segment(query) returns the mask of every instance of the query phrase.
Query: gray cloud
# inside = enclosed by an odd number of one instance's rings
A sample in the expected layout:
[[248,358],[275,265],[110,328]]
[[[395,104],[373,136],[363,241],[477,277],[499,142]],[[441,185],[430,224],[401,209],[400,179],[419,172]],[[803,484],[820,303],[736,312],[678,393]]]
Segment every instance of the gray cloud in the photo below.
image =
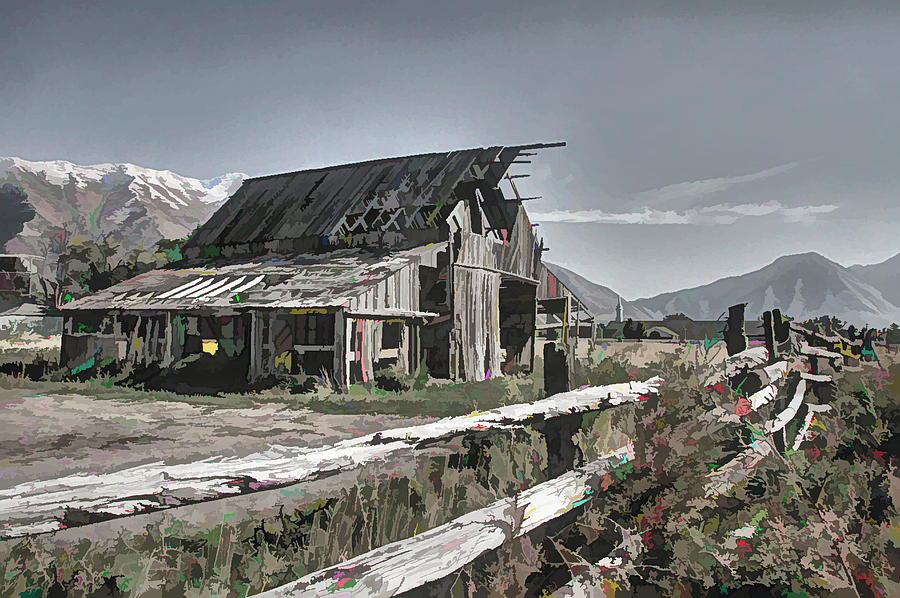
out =
[[705,179],[677,183],[637,193],[632,197],[636,202],[652,205],[667,204],[687,201],[696,202],[710,195],[726,191],[734,186],[764,180],[787,172],[797,166],[797,161],[784,164],[749,174]]
[[828,204],[788,207],[776,201],[757,204],[739,204],[735,205],[723,204],[680,211],[651,209],[647,206],[640,211],[615,213],[597,209],[572,211],[556,210],[546,212],[530,211],[530,218],[536,222],[589,223],[608,224],[689,224],[705,226],[728,224],[733,224],[742,219],[766,216],[783,216],[786,222],[811,222],[818,215],[831,213],[838,209],[838,205]]

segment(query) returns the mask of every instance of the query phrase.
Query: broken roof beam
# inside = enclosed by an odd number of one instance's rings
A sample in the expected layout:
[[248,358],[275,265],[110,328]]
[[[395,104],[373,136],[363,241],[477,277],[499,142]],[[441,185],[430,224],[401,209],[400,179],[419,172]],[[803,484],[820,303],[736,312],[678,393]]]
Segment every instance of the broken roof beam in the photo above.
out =
[[555,142],[551,143],[539,143],[514,146],[506,146],[501,149],[496,157],[490,164],[490,174],[493,179],[495,185],[499,184],[499,181],[504,178],[509,168],[512,164],[527,164],[532,162],[529,160],[524,160],[518,159],[522,156],[528,156],[535,155],[535,152],[529,152],[526,150],[532,150],[552,148],[565,146],[566,142]]
[[507,146],[503,149],[522,150],[545,149],[563,147],[567,145],[565,141],[558,141],[560,142],[539,143],[515,146]]

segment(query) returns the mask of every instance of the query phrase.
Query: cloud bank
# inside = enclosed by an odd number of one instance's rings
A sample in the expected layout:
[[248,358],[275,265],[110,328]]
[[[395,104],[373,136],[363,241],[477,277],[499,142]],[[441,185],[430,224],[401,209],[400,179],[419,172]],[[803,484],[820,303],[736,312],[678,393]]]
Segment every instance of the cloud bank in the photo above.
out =
[[826,204],[788,207],[776,201],[755,204],[751,203],[733,205],[723,204],[679,211],[652,209],[644,206],[643,210],[622,213],[608,212],[600,209],[575,211],[559,210],[544,212],[533,212],[529,214],[531,220],[537,222],[588,223],[621,224],[682,224],[713,225],[732,224],[743,218],[759,217],[774,215],[782,216],[787,222],[808,222],[814,220],[817,215],[831,213],[840,207],[832,204]]
[[678,224],[711,225],[732,224],[742,219],[769,216],[781,217],[785,222],[812,222],[820,215],[834,212],[840,206],[832,204],[789,206],[777,201],[734,203],[721,203],[705,206],[703,199],[738,185],[762,181],[787,172],[796,167],[800,162],[791,162],[750,174],[722,177],[677,183],[637,193],[632,196],[630,203],[641,207],[619,212],[600,209],[578,210],[558,210],[530,212],[530,219],[540,222],[627,224]]

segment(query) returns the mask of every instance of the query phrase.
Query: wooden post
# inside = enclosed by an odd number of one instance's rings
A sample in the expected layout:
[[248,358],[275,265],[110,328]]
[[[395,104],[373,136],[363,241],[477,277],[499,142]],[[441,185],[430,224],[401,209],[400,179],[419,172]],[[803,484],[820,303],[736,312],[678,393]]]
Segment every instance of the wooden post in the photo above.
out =
[[[580,302],[575,298],[575,313],[574,336],[570,331],[569,336],[572,338],[570,346],[565,347],[567,355],[566,363],[567,375],[567,384],[566,391],[570,390],[573,386],[574,380],[575,365],[577,358],[577,352],[579,336]],[[567,305],[566,322],[571,315],[571,302],[572,298],[567,298]]]
[[348,342],[346,331],[345,316],[343,310],[338,310],[334,315],[334,344],[333,367],[333,375],[335,383],[342,390],[347,390],[347,383],[346,357]]
[[779,309],[773,309],[772,314],[773,320],[774,336],[776,343],[784,343],[788,341],[790,337],[790,322],[784,317]]
[[727,351],[728,355],[733,355],[739,353],[747,348],[747,339],[744,333],[745,308],[746,304],[738,304],[729,307],[729,312],[724,333]]
[[250,312],[251,316],[250,335],[250,361],[248,375],[248,381],[253,382],[261,375],[262,369],[263,327],[268,325],[268,319],[266,314],[262,313],[255,309]]
[[766,311],[763,315],[763,326],[765,338],[765,345],[769,355],[769,363],[772,364],[777,360],[777,348],[775,342],[775,338],[773,324],[772,312]]
[[582,425],[582,414],[575,413],[562,415],[547,420],[542,427],[545,437],[548,458],[547,473],[550,478],[556,478],[577,467],[583,465],[580,459],[583,455],[573,439],[574,435],[579,432]]
[[171,311],[168,310],[164,312],[165,323],[164,336],[164,347],[162,363],[161,362],[162,367],[166,367],[170,366],[173,360],[173,355],[172,346],[174,342],[173,320]]
[[808,356],[808,362],[810,369],[810,373],[816,375],[814,374],[819,374],[819,358],[816,356]]
[[537,289],[536,287],[533,305],[533,312],[531,336],[529,363],[529,371],[534,372],[535,359],[536,343],[538,339],[537,334],[537,318],[538,312]]
[[343,319],[344,323],[344,347],[342,351],[343,367],[343,371],[342,384],[349,389],[350,383],[350,375],[351,363],[350,350],[353,343],[354,325],[354,318],[348,317],[345,312]]
[[130,341],[128,349],[128,359],[133,366],[139,363],[139,346],[141,343],[139,335],[140,325],[141,327],[142,316],[139,314],[136,319],[135,325],[130,335]]
[[568,370],[568,363],[565,346],[557,347],[555,342],[548,342],[543,346],[544,364],[544,388],[546,397],[565,392],[569,389],[570,374]]
[[576,357],[580,338],[580,317],[581,305],[580,301],[576,299],[575,329],[574,342],[573,353]]

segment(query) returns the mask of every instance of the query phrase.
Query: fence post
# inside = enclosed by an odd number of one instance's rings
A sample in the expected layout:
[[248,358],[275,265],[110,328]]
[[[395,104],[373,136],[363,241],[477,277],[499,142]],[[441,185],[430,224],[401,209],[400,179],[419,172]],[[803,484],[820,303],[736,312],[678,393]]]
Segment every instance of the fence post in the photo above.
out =
[[790,324],[787,318],[784,317],[779,309],[773,309],[772,313],[773,319],[774,335],[776,343],[784,343],[788,341],[790,337]]
[[549,342],[544,345],[543,351],[544,359],[544,382],[545,396],[551,396],[558,393],[569,391],[569,374],[568,361],[565,350],[561,348],[557,348],[555,342]]
[[746,304],[742,303],[729,307],[729,313],[724,333],[727,351],[728,355],[733,355],[745,350],[747,347],[747,339],[744,333],[744,313]]
[[769,363],[771,364],[777,362],[777,351],[773,326],[772,311],[767,311],[763,313],[763,327],[765,339],[765,345],[769,355]]

